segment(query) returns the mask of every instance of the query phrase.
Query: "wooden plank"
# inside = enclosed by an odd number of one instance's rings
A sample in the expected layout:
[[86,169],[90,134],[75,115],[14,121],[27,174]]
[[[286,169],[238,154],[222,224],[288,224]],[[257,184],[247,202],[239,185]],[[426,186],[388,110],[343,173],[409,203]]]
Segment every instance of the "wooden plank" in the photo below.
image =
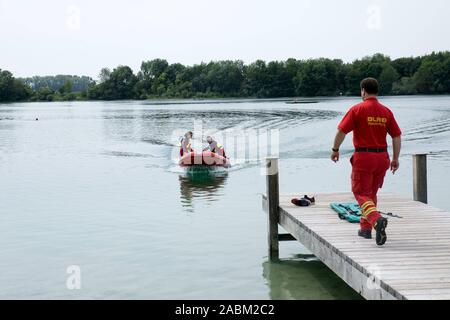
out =
[[450,294],[444,294],[440,293],[436,294],[426,293],[428,294],[419,294],[415,295],[409,294],[408,297],[409,300],[450,300]]
[[403,299],[402,295],[393,296],[389,291],[389,287],[385,290],[369,287],[367,279],[370,277],[362,270],[360,270],[353,265],[348,263],[345,258],[332,250],[332,247],[325,244],[319,238],[315,236],[306,228],[298,228],[298,220],[293,219],[285,214],[280,214],[280,223],[283,227],[287,231],[294,235],[302,244],[312,252],[333,271],[351,286],[359,293],[368,299]]
[[308,207],[296,207],[289,202],[295,195],[281,195],[279,205],[279,222],[282,227],[307,248],[332,270],[365,298],[370,299],[445,299],[450,297],[450,214],[443,210],[432,207],[420,202],[407,199],[391,194],[381,194],[379,198],[380,210],[386,212],[392,212],[403,217],[403,219],[388,217],[388,241],[385,246],[380,247],[376,245],[374,240],[363,239],[357,236],[359,225],[340,220],[329,207],[330,202],[355,202],[352,193],[316,194],[316,205]]

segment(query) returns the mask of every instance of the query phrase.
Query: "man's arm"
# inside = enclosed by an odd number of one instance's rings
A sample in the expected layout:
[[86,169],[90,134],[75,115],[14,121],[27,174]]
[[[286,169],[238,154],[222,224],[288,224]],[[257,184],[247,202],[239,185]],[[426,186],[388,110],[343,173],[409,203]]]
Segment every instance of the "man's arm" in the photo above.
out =
[[393,158],[391,162],[391,170],[394,175],[399,168],[399,159],[401,148],[401,136],[400,136],[393,138]]
[[333,147],[333,151],[331,155],[331,160],[335,162],[339,161],[339,149],[345,139],[346,135],[343,131],[339,130],[338,130],[335,137]]

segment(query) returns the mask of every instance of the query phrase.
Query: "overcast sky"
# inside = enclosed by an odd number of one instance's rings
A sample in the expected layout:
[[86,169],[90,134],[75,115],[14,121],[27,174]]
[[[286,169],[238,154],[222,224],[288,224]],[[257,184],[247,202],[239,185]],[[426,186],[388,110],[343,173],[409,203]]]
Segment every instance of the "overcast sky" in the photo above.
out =
[[393,57],[420,55],[434,51],[450,50],[450,0],[271,0],[107,0],[0,0],[0,69],[8,69],[17,76],[66,74],[88,75],[96,78],[101,68],[128,65],[137,71],[142,60],[165,58],[171,63],[195,64],[204,61],[227,59],[240,59],[248,63],[257,59],[272,60],[283,60],[290,57],[299,59],[323,57],[338,58],[348,61],[378,52],[384,53]]

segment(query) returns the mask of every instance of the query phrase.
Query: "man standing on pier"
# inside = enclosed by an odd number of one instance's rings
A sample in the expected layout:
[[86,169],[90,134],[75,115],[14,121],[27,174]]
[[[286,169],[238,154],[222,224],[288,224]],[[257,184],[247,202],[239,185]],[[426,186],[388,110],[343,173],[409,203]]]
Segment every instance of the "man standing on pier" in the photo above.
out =
[[[401,131],[392,112],[378,101],[377,97],[379,90],[378,80],[369,77],[361,82],[361,94],[363,102],[352,107],[347,113],[339,124],[332,151],[331,159],[335,162],[339,161],[339,149],[347,134],[353,131],[353,140],[355,151],[350,161],[352,165],[352,172],[351,177],[353,193],[362,210],[362,215],[358,235],[367,239],[372,239],[372,228],[376,230],[376,245],[384,245],[387,239],[386,230],[388,220],[381,216],[377,208],[377,190],[382,187],[385,175],[389,167],[394,174],[398,170],[401,145]],[[393,158],[390,162],[386,139],[388,134],[393,138]]]

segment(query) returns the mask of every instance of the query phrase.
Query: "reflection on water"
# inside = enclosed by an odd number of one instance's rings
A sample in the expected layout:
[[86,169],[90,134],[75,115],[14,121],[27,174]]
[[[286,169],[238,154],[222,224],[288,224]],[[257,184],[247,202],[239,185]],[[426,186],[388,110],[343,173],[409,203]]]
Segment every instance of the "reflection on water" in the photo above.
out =
[[222,189],[226,184],[228,177],[227,169],[198,166],[195,167],[187,168],[185,173],[179,176],[181,197],[181,201],[182,205],[187,211],[192,212],[194,211],[194,200],[196,199],[209,203],[217,201],[220,199]]
[[321,262],[311,255],[297,255],[288,260],[283,260],[275,263],[267,262],[263,262],[263,275],[267,282],[271,299],[295,299],[299,300],[330,299],[362,299],[361,296],[345,284],[345,282],[332,272]]

